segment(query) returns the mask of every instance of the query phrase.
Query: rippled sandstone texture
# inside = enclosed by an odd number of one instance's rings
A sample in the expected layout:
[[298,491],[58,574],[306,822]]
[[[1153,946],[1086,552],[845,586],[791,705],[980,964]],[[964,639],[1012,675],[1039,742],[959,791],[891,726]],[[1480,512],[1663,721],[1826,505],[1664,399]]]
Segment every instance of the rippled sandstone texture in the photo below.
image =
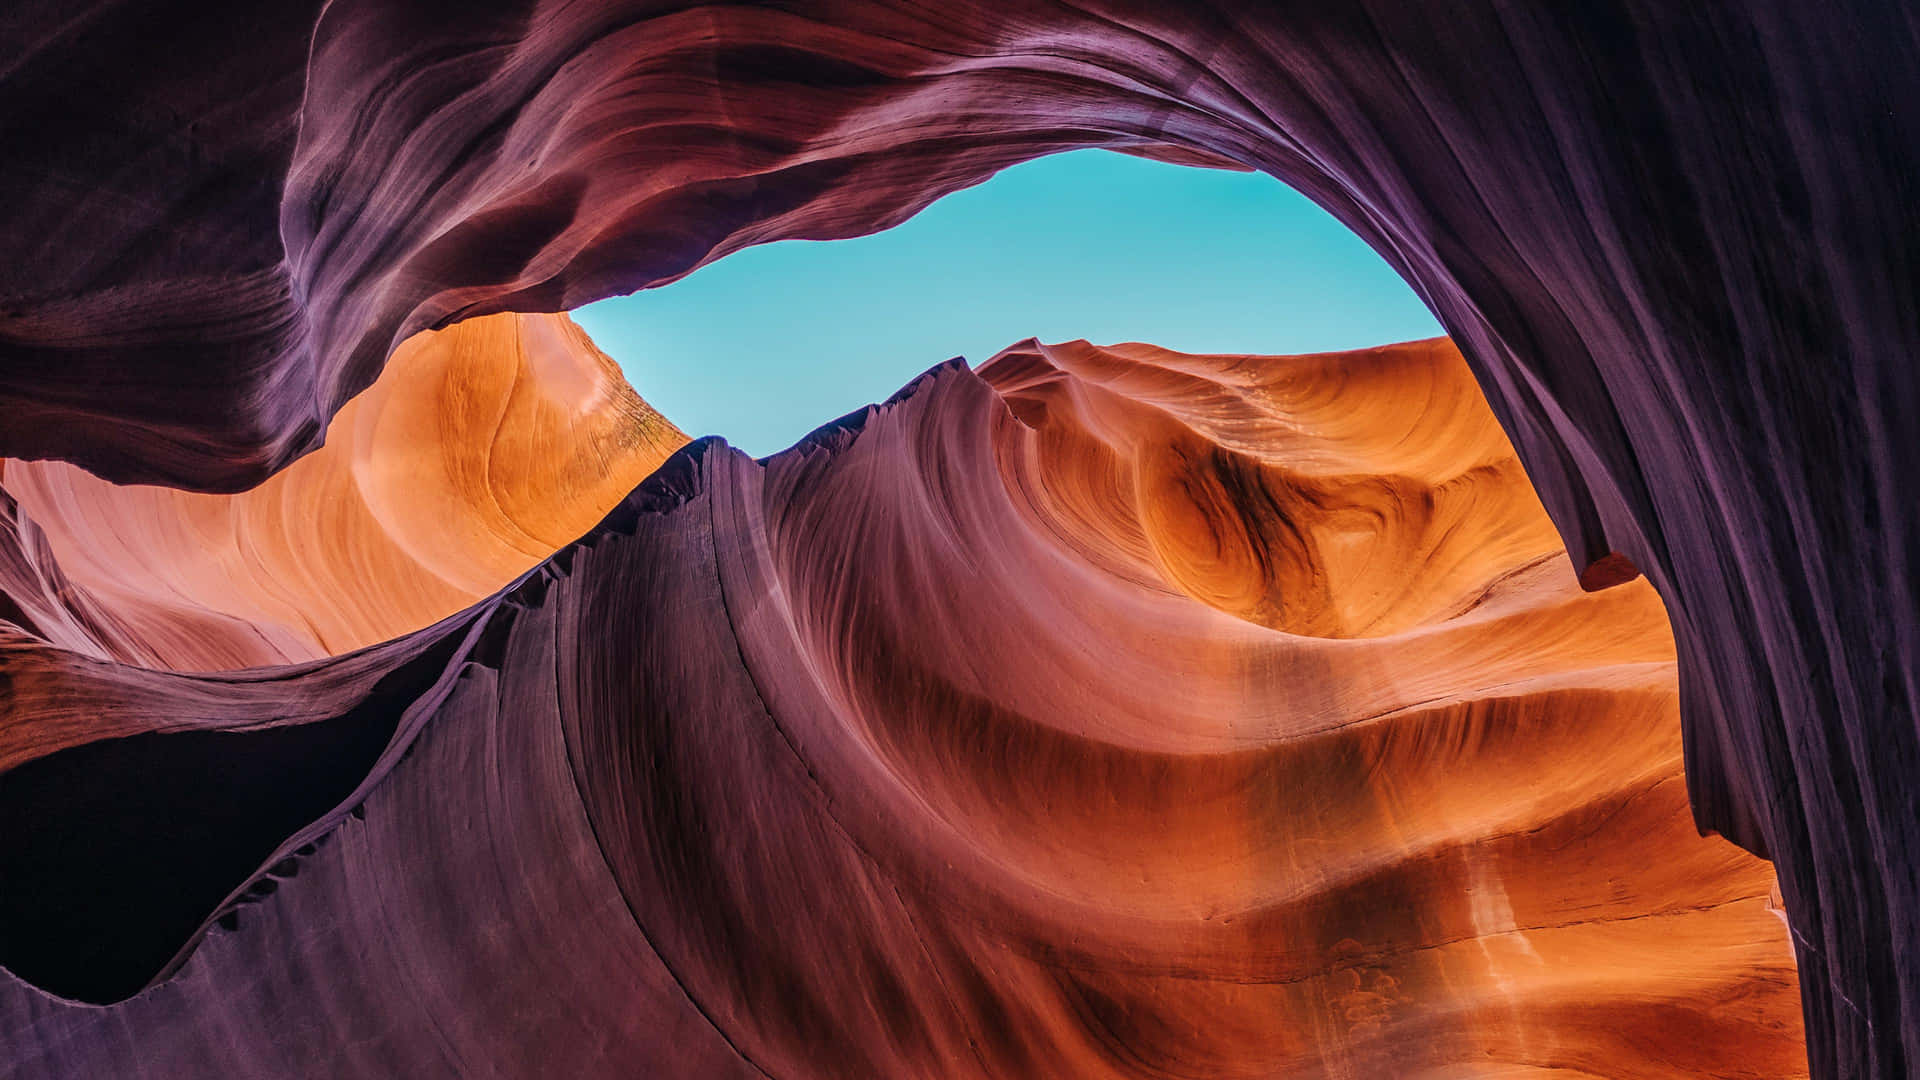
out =
[[[8,1075],[1361,1076],[1804,1076],[1794,961],[1766,863],[1692,829],[1681,770],[1673,645],[1656,595],[1644,579],[1587,594],[1457,351],[1436,340],[1350,354],[1286,358],[1184,356],[1147,346],[1019,345],[974,372],[954,363],[762,463],[709,439],[684,449],[605,520],[505,592],[401,641],[299,667],[189,677],[82,660],[45,647],[8,663],[20,716],[135,716],[175,731],[87,743],[0,774],[0,815],[36,828],[0,839],[0,961],[46,989],[115,1006],[66,1005],[9,975],[0,984],[0,1061]],[[311,710],[259,727],[262,703]]]
[[1813,1064],[1818,1075],[1904,1077],[1920,1059],[1920,716],[1916,717],[1920,533],[1909,489],[1919,471],[1914,186],[1920,167],[1920,32],[1912,6],[1884,3],[1689,5],[1610,0],[1560,7],[1463,4],[998,0],[942,7],[847,0],[805,6],[342,0],[293,6],[151,0],[81,6],[29,0],[0,19],[0,456],[71,459],[111,477],[231,491],[294,459],[409,332],[492,310],[558,310],[674,277],[745,243],[869,232],[1012,161],[1080,145],[1229,160],[1286,178],[1368,239],[1432,303],[1500,415],[1579,568],[1640,566],[1666,599],[1678,644],[1688,782],[1696,821],[1774,859],[1794,928]]

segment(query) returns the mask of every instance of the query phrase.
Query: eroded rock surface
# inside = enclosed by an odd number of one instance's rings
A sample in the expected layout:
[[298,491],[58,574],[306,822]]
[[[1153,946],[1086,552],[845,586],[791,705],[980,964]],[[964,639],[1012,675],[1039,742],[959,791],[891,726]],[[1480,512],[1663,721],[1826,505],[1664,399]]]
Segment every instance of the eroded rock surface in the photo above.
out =
[[1775,860],[1795,932],[1814,1066],[1821,1076],[1907,1077],[1920,1061],[1920,591],[1920,523],[1909,491],[1920,470],[1920,319],[1913,179],[1920,171],[1920,27],[1911,4],[1763,0],[1733,5],[1602,0],[1561,7],[1356,0],[1278,6],[1253,0],[989,0],[963,5],[841,0],[813,4],[372,0],[264,6],[220,0],[26,1],[0,17],[0,455],[69,460],[113,478],[236,491],[291,463],[411,333],[489,311],[556,311],[665,280],[755,241],[866,233],[1009,163],[1069,147],[1095,146],[1264,169],[1297,186],[1367,239],[1428,300],[1474,369],[1580,570],[1616,556],[1646,573],[1668,604],[1678,648],[1689,790],[1697,822]]
[[[304,661],[348,652],[431,625],[491,594],[588,529],[687,438],[636,395],[615,366],[566,316],[502,314],[419,335],[398,350],[379,381],[334,417],[326,446],[246,493],[219,496],[153,486],[119,486],[61,462],[0,462],[0,488],[11,495],[15,529],[30,530],[35,555],[0,569],[0,586],[23,603],[50,642],[85,653],[171,670],[221,670]],[[29,582],[39,574],[58,574],[67,584],[52,590]]]
[[[66,1005],[11,975],[0,982],[8,1075],[1145,1076],[1792,1076],[1806,1074],[1793,957],[1766,863],[1693,829],[1683,782],[1673,644],[1656,594],[1644,579],[1586,593],[1457,351],[1434,340],[1338,356],[1193,357],[1144,346],[1018,345],[973,372],[953,363],[761,463],[710,439],[685,448],[600,523],[505,592],[398,642],[305,666],[192,677],[69,657],[14,683],[21,716],[79,699],[136,724],[0,774],[0,811],[13,820],[43,806],[33,832],[1,838],[6,964],[48,989],[114,1005]],[[261,721],[262,703],[309,702],[317,714]],[[288,791],[259,781],[292,766],[306,782]],[[165,904],[149,874],[172,866]]]

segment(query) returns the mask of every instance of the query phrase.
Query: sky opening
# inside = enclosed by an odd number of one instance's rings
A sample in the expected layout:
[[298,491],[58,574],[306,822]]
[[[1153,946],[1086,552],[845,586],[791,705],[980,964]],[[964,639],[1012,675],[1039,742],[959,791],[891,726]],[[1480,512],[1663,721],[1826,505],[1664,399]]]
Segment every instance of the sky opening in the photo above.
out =
[[739,251],[671,285],[587,305],[572,315],[618,363],[639,393],[689,435],[719,434],[756,457],[779,451],[830,419],[889,396],[918,373],[955,355],[976,364],[1029,335],[1045,341],[1147,342],[1187,352],[1301,353],[1355,348],[1440,335],[1441,327],[1407,284],[1355,234],[1297,192],[1267,176],[1184,167],[1090,149],[1008,168],[984,184],[950,195],[892,231],[850,240],[780,242]]

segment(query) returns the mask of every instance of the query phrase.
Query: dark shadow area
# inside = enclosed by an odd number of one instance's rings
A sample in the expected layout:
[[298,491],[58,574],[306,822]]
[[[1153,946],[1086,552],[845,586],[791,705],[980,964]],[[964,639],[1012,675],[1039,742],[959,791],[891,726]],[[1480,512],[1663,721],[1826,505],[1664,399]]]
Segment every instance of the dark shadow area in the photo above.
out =
[[[445,670],[464,635],[453,633],[384,677],[355,708],[325,721],[261,731],[148,733],[65,749],[0,775],[0,964],[47,992],[102,1005],[134,995],[161,971],[207,917],[291,835],[341,804],[364,779],[391,740],[404,710]],[[298,869],[286,860],[273,873],[284,878]],[[258,895],[272,891],[272,879],[262,879]]]

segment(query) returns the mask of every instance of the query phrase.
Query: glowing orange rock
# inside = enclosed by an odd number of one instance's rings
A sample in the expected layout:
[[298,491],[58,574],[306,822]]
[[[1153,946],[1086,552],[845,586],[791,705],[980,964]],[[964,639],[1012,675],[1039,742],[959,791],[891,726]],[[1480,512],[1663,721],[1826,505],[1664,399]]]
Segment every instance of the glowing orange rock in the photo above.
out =
[[299,661],[345,652],[422,628],[489,595],[585,531],[687,438],[635,394],[614,365],[567,316],[502,314],[416,335],[400,346],[380,379],[333,418],[326,446],[244,494],[210,495],[149,486],[117,486],[64,463],[9,461],[0,466],[0,482],[44,533],[61,570],[130,628],[120,645],[134,662],[183,670],[215,670]]
[[[0,819],[39,813],[40,827],[0,837],[0,1071],[30,1075],[217,1074],[439,1075],[481,1061],[508,1075],[1093,1077],[1793,1077],[1807,1074],[1794,960],[1767,863],[1693,828],[1683,775],[1674,646],[1659,600],[1644,578],[1586,592],[1456,349],[1436,340],[1323,357],[1188,356],[1146,346],[1016,345],[974,371],[952,363],[762,463],[710,439],[683,448],[576,542],[548,541],[485,509],[510,456],[558,452],[598,492],[578,427],[512,444],[485,421],[530,402],[597,400],[606,383],[532,365],[510,393],[463,395],[448,375],[358,414],[374,468],[354,471],[380,538],[444,580],[462,552],[496,552],[500,574],[542,542],[559,549],[519,583],[391,643],[304,666],[201,675],[146,671],[23,640],[0,652],[18,721],[1,732]],[[351,584],[353,570],[275,539],[276,574]],[[154,503],[141,520],[156,534],[182,503]],[[53,1003],[42,988],[108,1005]]]

